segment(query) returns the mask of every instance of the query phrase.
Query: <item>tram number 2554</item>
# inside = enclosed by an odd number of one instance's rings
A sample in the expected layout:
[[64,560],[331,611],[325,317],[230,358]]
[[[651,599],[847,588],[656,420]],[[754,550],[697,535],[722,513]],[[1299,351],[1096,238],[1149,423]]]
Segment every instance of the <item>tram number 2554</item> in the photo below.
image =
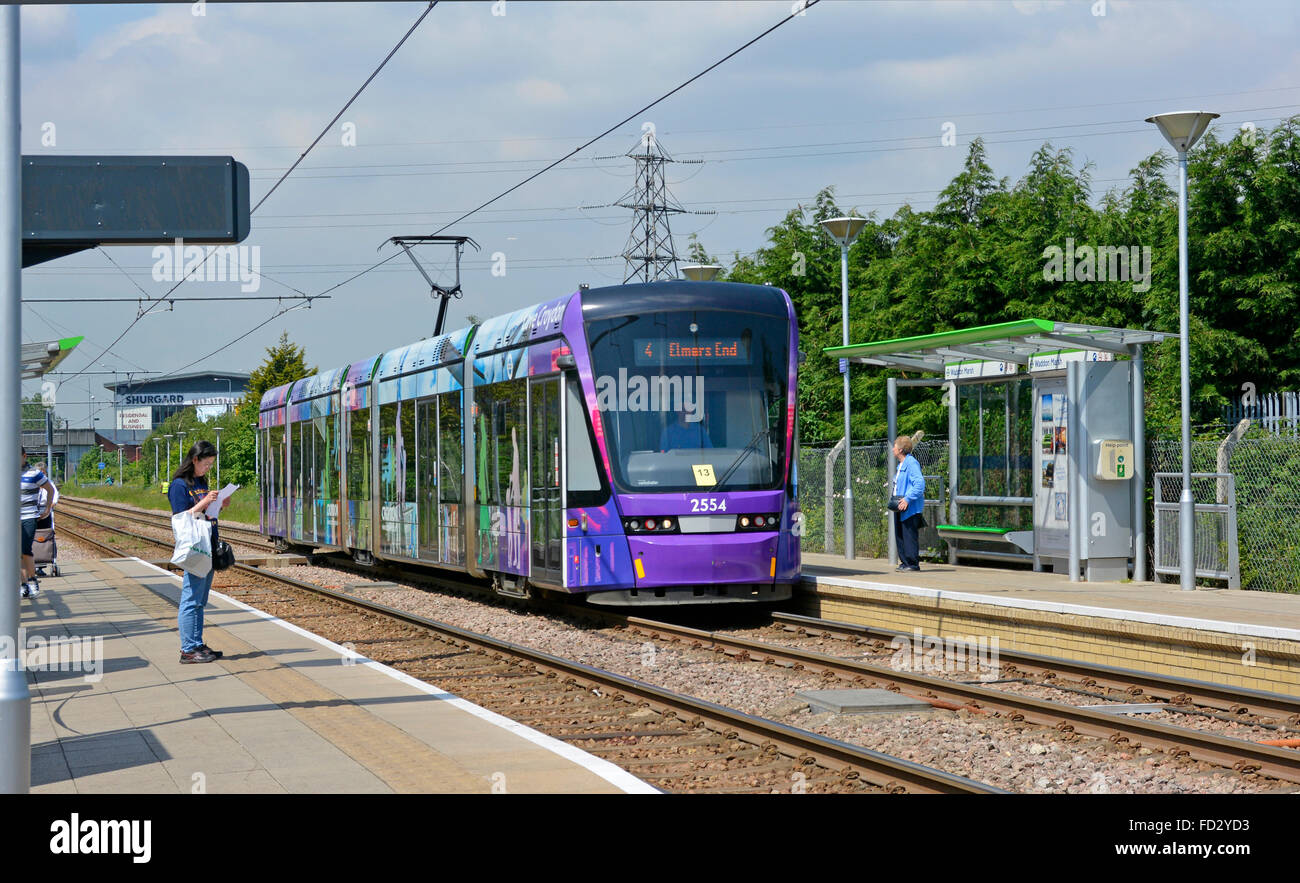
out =
[[726,499],[719,500],[715,498],[691,498],[692,512],[726,512]]

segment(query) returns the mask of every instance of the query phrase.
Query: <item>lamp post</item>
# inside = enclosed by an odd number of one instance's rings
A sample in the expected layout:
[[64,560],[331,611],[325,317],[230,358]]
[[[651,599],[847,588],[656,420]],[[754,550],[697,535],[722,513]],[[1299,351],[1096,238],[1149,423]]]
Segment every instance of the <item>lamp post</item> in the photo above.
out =
[[1181,396],[1182,480],[1179,511],[1180,561],[1180,589],[1189,591],[1195,589],[1194,536],[1194,506],[1191,488],[1190,378],[1188,332],[1189,318],[1187,236],[1187,152],[1204,133],[1210,124],[1220,114],[1209,112],[1171,112],[1147,118],[1147,122],[1154,123],[1177,153],[1179,170],[1179,191],[1178,214],[1180,358]]
[[153,484],[157,486],[158,480],[158,446],[156,436],[154,440],[155,456],[155,470]]
[[220,486],[221,443],[220,438],[220,434],[222,427],[218,426],[214,426],[214,430],[216,434],[216,484]]
[[167,441],[167,455],[166,462],[168,463],[168,467],[170,470],[170,454],[171,440],[173,436],[171,434],[167,434],[163,436]]
[[702,282],[706,282],[713,281],[723,268],[718,265],[687,265],[680,268],[680,269],[685,278],[691,281]]
[[[828,234],[841,245],[842,316],[842,342],[845,347],[849,344],[848,315],[848,248],[866,223],[866,219],[855,217],[839,217],[823,220],[821,224]],[[855,559],[853,499],[851,476],[850,391],[849,365],[846,359],[842,364],[844,411],[846,491],[845,498],[845,558]]]
[[186,433],[183,431],[177,431],[178,440],[178,470],[184,461],[184,447],[183,440]]

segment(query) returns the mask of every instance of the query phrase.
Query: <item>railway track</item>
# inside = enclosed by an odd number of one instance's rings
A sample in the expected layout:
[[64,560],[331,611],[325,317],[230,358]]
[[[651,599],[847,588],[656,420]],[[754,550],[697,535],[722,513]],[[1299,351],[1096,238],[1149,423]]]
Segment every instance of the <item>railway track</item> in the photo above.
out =
[[[854,686],[874,686],[918,696],[939,707],[958,708],[1049,728],[1069,739],[1075,735],[1103,738],[1123,749],[1153,748],[1245,772],[1254,772],[1300,784],[1300,752],[1117,714],[995,690],[987,687],[805,650],[591,608],[568,605],[567,614],[630,629],[671,643],[680,642],[739,660],[753,660],[818,673]],[[1112,700],[1120,697],[1092,692],[1096,687],[1118,692],[1128,702],[1161,697],[1177,710],[1195,712],[1196,705],[1215,710],[1207,713],[1237,722],[1247,713],[1260,713],[1292,725],[1300,721],[1300,702],[1284,696],[1021,653],[1000,653],[1001,677],[1011,680],[1037,680],[1044,686],[1080,692]],[[892,632],[775,613],[772,622],[795,633],[832,635],[880,646],[898,636]],[[491,594],[479,586],[441,575],[422,580],[442,588],[480,595]],[[350,571],[378,576],[377,568],[358,569],[346,562],[333,562]],[[1079,687],[1062,683],[1067,676]]]
[[[1283,722],[1288,726],[1300,729],[1300,698],[1280,694],[1222,685],[1200,680],[1177,678],[1134,670],[1017,651],[1006,651],[999,648],[1000,676],[1008,679],[1025,678],[1058,689],[1077,689],[1097,698],[1133,702],[1161,701],[1184,711],[1191,709],[1211,709],[1231,715],[1223,720],[1237,720],[1244,715],[1257,715]],[[868,644],[879,650],[886,650],[896,638],[914,642],[915,635],[861,625],[831,621],[794,614],[776,612],[771,615],[773,626],[795,634],[812,636],[825,635]],[[1062,684],[1070,678],[1070,686]]]
[[[170,529],[170,516],[160,512],[150,512],[95,500],[61,495],[58,512],[64,515],[69,505],[78,508],[142,524],[153,524]],[[238,538],[251,546],[264,546],[268,548],[272,545],[259,531],[224,523],[219,527],[223,537]]]
[[[1003,793],[1002,789],[759,717],[610,672],[247,565],[238,565],[219,576],[218,588],[292,622],[294,616],[310,618],[312,630],[336,642],[368,647],[368,655],[607,759],[667,791],[805,791],[941,793]],[[68,531],[74,538],[112,554],[121,554],[119,547],[79,531]],[[117,535],[162,546],[165,542],[109,525],[95,525]],[[374,635],[377,617],[398,629]],[[331,607],[328,623],[318,607]],[[304,594],[314,599],[315,606],[304,604]]]
[[786,665],[806,671],[823,673],[862,687],[878,687],[936,701],[942,707],[966,708],[978,713],[995,713],[1013,722],[1024,722],[1050,728],[1060,733],[1098,737],[1130,748],[1149,747],[1246,772],[1254,772],[1300,784],[1300,751],[1249,742],[1190,729],[999,691],[991,688],[795,648],[636,617],[626,617],[626,625],[640,634],[671,642],[683,641],[697,647],[740,659]]

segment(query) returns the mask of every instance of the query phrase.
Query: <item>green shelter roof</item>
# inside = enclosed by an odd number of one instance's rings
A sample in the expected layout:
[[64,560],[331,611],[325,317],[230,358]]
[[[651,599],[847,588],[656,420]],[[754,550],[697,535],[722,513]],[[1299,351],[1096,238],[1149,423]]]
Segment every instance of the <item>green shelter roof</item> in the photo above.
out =
[[53,341],[22,344],[21,354],[21,376],[23,380],[39,378],[63,361],[82,340],[82,335]]
[[1012,362],[1022,367],[1028,365],[1030,357],[1074,350],[1096,350],[1118,354],[1132,354],[1136,345],[1158,342],[1177,335],[1139,329],[1122,329],[1030,318],[1014,321],[874,342],[823,348],[826,355],[863,364],[903,367],[908,369],[943,373],[946,365],[961,361],[980,360]]

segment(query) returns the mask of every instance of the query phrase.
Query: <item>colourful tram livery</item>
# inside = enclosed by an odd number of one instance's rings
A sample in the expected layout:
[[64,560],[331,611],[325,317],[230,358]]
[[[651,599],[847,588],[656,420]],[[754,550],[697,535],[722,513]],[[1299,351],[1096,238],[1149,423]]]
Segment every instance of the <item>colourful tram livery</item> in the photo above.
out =
[[267,391],[259,418],[262,531],[282,546],[348,553],[364,564],[379,560],[451,569],[492,581],[499,591],[515,595],[531,589],[585,595],[594,603],[617,605],[771,601],[789,598],[800,571],[800,526],[795,465],[797,330],[790,298],[778,288],[729,283],[665,282],[587,289]]

